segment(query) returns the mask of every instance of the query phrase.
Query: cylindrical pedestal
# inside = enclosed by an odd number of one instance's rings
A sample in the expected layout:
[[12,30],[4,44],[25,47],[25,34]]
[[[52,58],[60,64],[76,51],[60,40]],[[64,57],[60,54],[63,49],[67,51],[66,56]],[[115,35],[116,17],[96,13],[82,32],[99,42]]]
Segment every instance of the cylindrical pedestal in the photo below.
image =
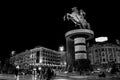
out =
[[86,39],[82,37],[77,37],[79,38],[74,38],[74,42],[75,56],[75,60],[80,59],[87,59],[86,48]]
[[71,67],[71,65],[74,69],[75,65],[75,63],[74,65],[75,61],[77,61],[79,59],[87,59],[87,53],[86,44],[86,40],[88,40],[92,38],[93,38],[94,34],[95,33],[91,30],[87,29],[77,29],[69,31],[65,34],[66,39],[66,43],[67,55],[67,63],[68,67]]

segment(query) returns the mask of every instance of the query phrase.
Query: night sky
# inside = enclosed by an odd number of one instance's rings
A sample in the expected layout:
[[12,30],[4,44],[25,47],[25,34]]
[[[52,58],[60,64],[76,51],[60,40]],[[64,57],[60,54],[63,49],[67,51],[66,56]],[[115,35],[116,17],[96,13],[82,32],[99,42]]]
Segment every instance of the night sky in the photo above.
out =
[[1,16],[2,21],[1,26],[0,32],[1,42],[1,50],[0,57],[9,57],[10,54],[12,50],[16,51],[16,54],[24,51],[27,49],[31,49],[37,46],[43,46],[54,50],[58,50],[58,48],[60,45],[64,45],[65,47],[65,39],[64,34],[68,31],[75,28],[73,23],[69,21],[63,21],[63,17],[66,13],[71,12],[71,8],[75,6],[79,8],[77,9],[83,9],[86,13],[86,20],[90,23],[92,31],[94,29],[95,37],[104,36],[108,36],[110,42],[115,42],[115,39],[120,39],[119,19],[120,19],[119,13],[119,8],[117,4],[117,2],[102,2],[95,1],[97,2],[93,2],[86,0],[58,0],[54,1],[50,0],[41,0],[41,2],[29,2],[31,1],[25,2],[18,2],[20,1],[14,2],[4,2],[2,3]]

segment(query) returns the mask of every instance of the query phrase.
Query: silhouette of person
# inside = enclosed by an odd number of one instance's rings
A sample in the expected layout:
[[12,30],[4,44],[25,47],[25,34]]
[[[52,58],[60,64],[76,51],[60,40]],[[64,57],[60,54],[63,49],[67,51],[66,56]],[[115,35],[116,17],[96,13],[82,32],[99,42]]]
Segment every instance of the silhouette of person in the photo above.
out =
[[47,80],[50,80],[52,76],[52,73],[50,68],[48,66],[47,71]]

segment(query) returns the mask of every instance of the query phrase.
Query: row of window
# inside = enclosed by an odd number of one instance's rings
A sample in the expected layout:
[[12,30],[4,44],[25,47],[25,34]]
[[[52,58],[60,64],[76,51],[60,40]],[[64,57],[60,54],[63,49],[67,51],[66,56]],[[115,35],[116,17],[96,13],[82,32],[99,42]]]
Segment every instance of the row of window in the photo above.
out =
[[106,57],[100,58],[102,57],[97,58],[94,60],[96,64],[97,63],[105,63],[106,61],[106,63],[114,61],[116,62],[116,59],[112,58],[114,57],[109,56],[109,59],[105,58]]
[[61,63],[57,62],[49,62],[51,61],[48,62],[44,61],[41,63],[45,64],[43,63],[48,64],[57,64],[55,65],[59,64],[58,65]]
[[[56,64],[57,65],[61,64],[59,62],[60,62],[60,54],[56,52],[50,51],[49,50],[45,50],[43,49],[42,51],[29,52],[29,54],[21,54],[21,55],[18,55],[13,58],[11,58],[11,61],[13,64],[16,63],[22,66],[22,67],[29,66],[31,64],[35,62],[35,58],[38,57],[39,59],[40,55],[44,55],[42,56],[43,57],[43,63],[45,63],[45,64]],[[28,65],[23,65],[27,63]],[[47,61],[44,61],[44,60],[47,60]],[[46,58],[44,58],[45,56]],[[39,54],[39,55],[38,55]],[[38,56],[39,56],[39,57]]]
[[59,55],[55,55],[47,54],[42,54],[43,58],[44,56],[49,57],[56,58],[60,58],[60,56]]
[[[120,52],[120,49],[116,48],[97,48],[96,47],[95,52],[100,52],[104,51],[113,52],[111,51],[116,52],[116,51]],[[94,50],[94,49],[93,48],[93,50]]]
[[60,59],[56,59],[50,58],[43,58],[43,60],[52,61],[57,61],[55,62],[60,61]]
[[56,53],[52,51],[42,49],[44,50],[40,51],[44,54],[46,54],[50,55],[48,54],[53,55],[59,55],[56,51]]

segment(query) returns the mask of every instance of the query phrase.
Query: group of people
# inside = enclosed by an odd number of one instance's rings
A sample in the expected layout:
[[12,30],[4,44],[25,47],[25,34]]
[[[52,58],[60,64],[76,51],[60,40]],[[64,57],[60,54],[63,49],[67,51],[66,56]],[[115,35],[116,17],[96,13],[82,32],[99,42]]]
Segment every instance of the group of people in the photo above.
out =
[[[37,71],[37,76],[38,76],[40,80],[49,80],[53,77],[55,76],[55,72],[54,69],[53,69],[49,67],[43,67],[39,70],[40,69],[35,70]],[[15,74],[16,79],[17,79],[19,71],[17,70],[19,69],[16,69]]]
[[50,80],[54,75],[55,77],[55,73],[54,70],[48,67],[46,68],[41,68],[41,70],[37,70],[38,75],[40,79],[41,80]]

